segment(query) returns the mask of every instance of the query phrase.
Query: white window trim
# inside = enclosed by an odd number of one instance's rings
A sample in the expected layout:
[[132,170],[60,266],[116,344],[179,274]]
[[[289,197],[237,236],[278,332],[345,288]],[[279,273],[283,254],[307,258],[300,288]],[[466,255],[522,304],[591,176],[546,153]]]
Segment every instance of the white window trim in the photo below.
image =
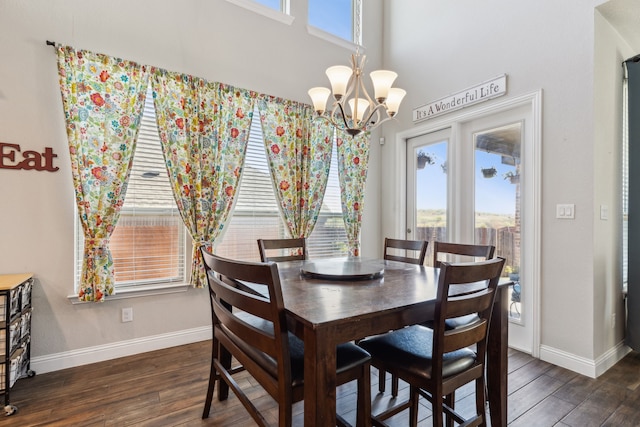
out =
[[[183,282],[157,282],[144,285],[126,286],[114,288],[115,294],[105,296],[105,301],[117,300],[140,297],[180,293],[188,291],[191,286],[189,281]],[[186,231],[185,246],[185,267],[184,277],[187,281],[191,276],[191,268],[190,255],[192,252],[192,240],[189,233]],[[81,301],[78,297],[78,293],[67,295],[67,298],[71,304],[79,304],[90,303],[90,301]],[[73,241],[77,241],[77,233],[81,228],[79,224],[75,224],[74,229],[76,234]],[[74,209],[75,215],[75,223],[79,221],[76,209]],[[74,254],[74,267],[79,262]],[[74,275],[76,274],[74,269]]]
[[[358,47],[356,43],[352,42],[316,27],[307,24],[307,30],[310,35],[314,36],[349,50],[355,52]],[[359,50],[364,50],[361,46]]]
[[251,0],[226,0],[227,2],[259,14],[266,17],[284,24],[288,25],[292,25],[295,19],[295,18],[287,13],[280,11],[275,10],[269,7],[256,2]]
[[[182,283],[180,284],[175,284],[169,285],[157,284],[145,286],[140,286],[135,289],[124,289],[118,290],[116,294],[105,297],[105,302],[116,300],[126,299],[138,297],[142,297],[187,292],[191,286],[187,283]],[[67,297],[71,304],[78,304],[93,303],[89,301],[81,301],[78,297],[78,295],[68,295]]]

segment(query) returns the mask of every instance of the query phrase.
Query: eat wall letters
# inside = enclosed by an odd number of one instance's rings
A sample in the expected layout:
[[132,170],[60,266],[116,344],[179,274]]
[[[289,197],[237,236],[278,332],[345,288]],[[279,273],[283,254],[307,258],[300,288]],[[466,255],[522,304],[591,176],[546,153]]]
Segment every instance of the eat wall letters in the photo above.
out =
[[21,153],[20,145],[0,142],[0,169],[16,169],[31,170],[55,172],[59,170],[59,167],[53,165],[53,159],[57,157],[57,154],[54,155],[52,147],[45,147],[44,153],[28,150]]

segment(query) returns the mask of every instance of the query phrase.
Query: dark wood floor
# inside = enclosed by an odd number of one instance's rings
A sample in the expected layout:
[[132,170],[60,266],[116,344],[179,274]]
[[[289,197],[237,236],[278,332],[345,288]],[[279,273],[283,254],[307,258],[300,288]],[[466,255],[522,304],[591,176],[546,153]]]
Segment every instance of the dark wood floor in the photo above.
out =
[[[200,426],[207,425],[240,427],[254,425],[234,395],[226,402],[215,402],[209,419],[200,420],[208,377],[210,342],[203,342],[40,375],[19,380],[11,391],[11,402],[18,407],[18,413],[8,417],[0,417],[0,426]],[[640,426],[640,355],[632,353],[598,379],[591,379],[535,359],[516,351],[509,351],[508,416],[510,426],[544,427]],[[241,384],[248,387],[252,401],[260,408],[264,408],[276,425],[275,403],[245,372]],[[351,422],[355,420],[355,385],[348,384],[338,390],[338,412]],[[390,403],[389,393],[377,394],[377,374],[374,370],[372,380],[374,413]],[[457,407],[463,411],[473,402],[473,389],[466,387],[457,394]],[[426,401],[421,413],[421,426],[431,426],[430,411]],[[391,426],[407,426],[407,416],[406,412],[391,419]],[[303,403],[295,404],[296,425],[302,425]],[[406,388],[402,388],[400,398],[406,395]]]

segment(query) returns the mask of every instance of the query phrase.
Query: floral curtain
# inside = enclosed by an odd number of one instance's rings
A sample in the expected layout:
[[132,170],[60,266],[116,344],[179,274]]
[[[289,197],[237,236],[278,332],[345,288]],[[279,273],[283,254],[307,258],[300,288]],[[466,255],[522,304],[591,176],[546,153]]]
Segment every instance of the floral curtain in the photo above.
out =
[[59,77],[77,206],[84,235],[84,255],[79,294],[79,300],[101,302],[114,292],[113,262],[109,247],[109,239],[117,223],[126,192],[138,128],[148,82],[148,73],[145,66],[121,59],[60,45],[57,49]]
[[211,251],[214,242],[223,229],[233,205],[245,156],[255,96],[252,92],[219,83],[208,82],[199,78],[153,68],[152,73],[152,82],[158,126],[166,164],[175,199],[182,218],[189,231],[194,242],[193,248],[191,284],[202,288],[206,283],[206,275],[200,251],[201,245]]
[[342,211],[349,248],[350,256],[360,256],[360,235],[365,188],[369,156],[369,132],[352,137],[343,131],[338,131],[337,141],[338,159],[338,170],[341,192]]
[[309,237],[317,221],[322,204],[329,174],[332,148],[332,129],[328,122],[320,120],[314,121],[312,108],[305,104],[269,97],[258,102],[261,122],[267,156],[276,195],[284,221],[291,237]]

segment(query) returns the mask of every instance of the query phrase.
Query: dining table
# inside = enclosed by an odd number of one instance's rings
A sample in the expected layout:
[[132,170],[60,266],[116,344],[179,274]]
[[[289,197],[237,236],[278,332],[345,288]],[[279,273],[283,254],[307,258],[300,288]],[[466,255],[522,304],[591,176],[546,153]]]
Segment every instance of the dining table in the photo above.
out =
[[[336,345],[431,320],[434,314],[439,269],[387,260],[356,257],[341,258],[279,262],[278,268],[289,330],[304,341],[305,352],[304,369],[304,426],[336,426]],[[486,373],[491,426],[507,426],[507,383],[508,287],[511,283],[506,277],[499,284],[491,320],[488,341]]]

